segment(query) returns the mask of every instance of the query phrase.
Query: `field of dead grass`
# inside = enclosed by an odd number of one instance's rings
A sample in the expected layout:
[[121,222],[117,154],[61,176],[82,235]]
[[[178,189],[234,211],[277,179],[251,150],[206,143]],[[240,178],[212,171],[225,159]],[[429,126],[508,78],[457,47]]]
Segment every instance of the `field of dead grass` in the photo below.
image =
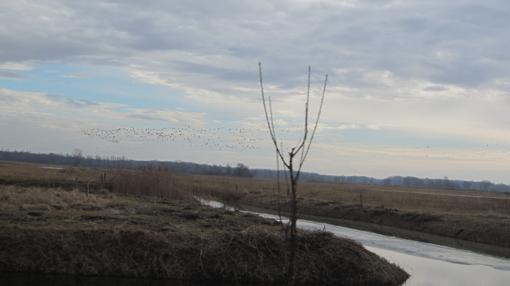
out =
[[[378,207],[425,213],[480,215],[489,215],[510,217],[510,193],[485,192],[445,190],[383,186],[329,183],[302,182],[299,186],[299,197],[303,200],[316,200],[324,202],[334,202],[349,205],[362,205],[366,207]],[[195,188],[199,190],[204,189],[211,193],[234,201],[249,193],[256,195],[277,197],[276,189],[274,181],[248,178],[235,178],[215,176],[192,176]],[[285,192],[285,185],[282,183],[282,192]]]
[[[286,278],[287,245],[280,228],[276,223],[253,215],[205,207],[191,200],[168,199],[154,196],[138,196],[106,192],[86,193],[82,191],[49,188],[0,185],[0,273],[13,272],[154,278],[192,280],[215,282],[266,283],[283,284]],[[399,285],[409,277],[405,272],[350,240],[336,238],[326,232],[303,232],[298,241],[297,264],[297,282],[308,285]]]
[[[473,242],[510,249],[510,195],[505,193],[445,190],[330,183],[302,182],[299,186],[298,196],[301,214],[319,216],[392,227],[464,241]],[[61,182],[71,182],[84,190],[86,183],[99,189],[103,186],[116,193],[142,195],[151,197],[189,199],[195,195],[216,198],[228,203],[277,211],[279,201],[281,210],[285,211],[285,197],[282,193],[279,200],[274,181],[250,178],[244,178],[177,174],[158,170],[105,170],[86,168],[77,168],[49,169],[37,164],[0,163],[0,181],[22,184],[27,183],[46,186]],[[106,176],[106,183],[101,184],[101,176]],[[281,192],[285,192],[284,184]]]
[[[0,162],[0,182],[8,182],[21,183],[25,182],[47,184],[62,182],[75,183],[83,188],[87,182],[100,188],[101,174],[105,174],[108,188],[115,188],[120,192],[127,192],[128,189],[136,194],[148,193],[152,195],[164,196],[165,192],[182,191],[178,196],[196,193],[219,197],[228,202],[236,202],[248,194],[271,196],[277,195],[274,181],[261,179],[215,176],[177,174],[163,171],[107,170],[89,168],[61,167],[63,169],[47,169],[45,165],[5,162]],[[510,193],[446,190],[350,184],[302,182],[299,187],[299,196],[303,199],[315,199],[326,202],[330,201],[350,205],[362,205],[366,207],[379,207],[425,213],[484,215],[510,217]],[[286,187],[282,183],[282,193]]]

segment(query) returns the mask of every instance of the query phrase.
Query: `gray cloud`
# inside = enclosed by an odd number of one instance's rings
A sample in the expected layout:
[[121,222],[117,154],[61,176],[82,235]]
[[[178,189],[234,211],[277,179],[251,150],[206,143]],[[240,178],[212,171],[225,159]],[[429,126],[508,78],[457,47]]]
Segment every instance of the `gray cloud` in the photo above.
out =
[[[203,1],[152,1],[148,3],[136,1],[40,1],[36,4],[20,1],[0,3],[3,13],[0,19],[5,25],[0,31],[2,46],[0,61],[38,60],[60,60],[98,58],[103,62],[130,64],[138,54],[154,51],[185,51],[190,53],[189,58],[183,58],[172,65],[197,74],[212,74],[228,81],[251,81],[253,76],[248,71],[260,59],[268,64],[268,76],[285,85],[296,86],[304,66],[311,64],[326,72],[336,68],[384,69],[404,78],[419,78],[433,82],[467,86],[478,86],[491,83],[495,78],[509,77],[509,59],[506,51],[510,41],[508,33],[509,12],[505,1],[459,1],[448,3],[441,1],[345,1],[348,5],[342,5],[342,1],[323,1],[297,2],[288,0],[275,3],[271,1],[216,1],[214,5],[203,5]],[[245,66],[213,65],[208,67],[191,62],[193,56],[225,55],[239,60]],[[351,84],[343,80],[342,84]]]
[[0,78],[5,77],[3,78],[8,78],[19,79],[24,78],[24,75],[18,72],[6,70],[1,70],[0,68]]
[[[509,57],[506,51],[510,41],[508,27],[510,14],[505,1],[457,1],[449,3],[442,1],[293,1],[217,1],[212,5],[204,5],[202,1],[153,1],[149,3],[136,1],[40,1],[36,4],[22,1],[5,1],[0,6],[3,12],[0,18],[5,27],[0,30],[1,45],[0,61],[52,60],[98,60],[103,63],[126,65],[142,63],[133,59],[145,53],[160,51],[184,51],[189,53],[188,57],[177,59],[160,59],[159,65],[144,64],[164,74],[183,72],[212,76],[224,81],[251,82],[255,63],[260,59],[266,63],[268,76],[284,86],[295,86],[300,83],[302,72],[309,63],[326,73],[336,68],[388,70],[399,77],[470,87],[489,85],[496,79],[510,77]],[[219,54],[241,62],[236,65],[213,58]],[[358,85],[357,79],[343,79],[338,82],[345,85]],[[206,63],[194,62],[198,56],[211,59]],[[162,65],[178,69],[169,72]]]

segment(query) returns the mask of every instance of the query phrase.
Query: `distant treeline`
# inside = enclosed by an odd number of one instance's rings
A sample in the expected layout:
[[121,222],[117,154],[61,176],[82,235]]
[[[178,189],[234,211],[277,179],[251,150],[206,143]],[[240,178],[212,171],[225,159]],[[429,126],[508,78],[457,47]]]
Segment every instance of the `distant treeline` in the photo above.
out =
[[[302,173],[302,179],[306,181],[343,183],[372,185],[412,187],[454,190],[466,190],[510,192],[510,186],[505,184],[496,184],[489,181],[476,181],[456,180],[448,179],[447,177],[440,179],[421,178],[406,176],[394,176],[382,179],[363,176],[337,176],[323,175],[315,173]],[[276,172],[269,170],[253,170],[255,177],[276,177]]]
[[251,170],[244,164],[240,163],[235,166],[225,166],[201,164],[185,162],[159,161],[150,161],[130,160],[123,157],[112,156],[108,157],[92,156],[84,156],[80,150],[76,150],[71,154],[57,154],[53,153],[45,154],[17,151],[4,151],[0,150],[0,160],[7,161],[12,161],[33,163],[63,165],[103,168],[148,169],[166,170],[184,173],[214,175],[221,175],[241,177],[253,177]]
[[[235,166],[227,166],[216,165],[200,164],[188,162],[160,161],[150,161],[130,160],[123,157],[109,156],[111,157],[89,156],[83,156],[81,150],[76,150],[71,154],[41,154],[28,152],[14,151],[0,151],[0,160],[36,163],[105,168],[145,168],[165,170],[169,170],[181,173],[234,176],[243,177],[270,178],[276,178],[276,170],[260,169],[250,169],[245,165],[240,163]],[[510,192],[510,186],[503,184],[495,184],[489,181],[477,181],[451,180],[446,177],[442,179],[436,179],[395,176],[383,179],[379,179],[363,176],[334,176],[303,172],[301,177],[304,181],[361,184],[392,186],[417,187],[441,189],[460,190],[476,190],[487,191]]]

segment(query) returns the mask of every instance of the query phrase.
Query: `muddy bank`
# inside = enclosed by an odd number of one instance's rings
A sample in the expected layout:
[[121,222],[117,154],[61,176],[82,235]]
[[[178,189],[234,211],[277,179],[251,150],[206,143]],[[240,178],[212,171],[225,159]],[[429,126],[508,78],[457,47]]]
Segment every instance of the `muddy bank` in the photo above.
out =
[[[251,215],[222,210],[215,210],[187,201],[155,201],[128,196],[109,194],[84,194],[79,192],[54,189],[7,187],[0,187],[0,272],[33,272],[37,273],[137,277],[225,282],[262,283],[282,284],[285,280],[286,245],[279,226],[273,222]],[[351,240],[336,238],[326,232],[302,232],[297,255],[297,280],[303,284],[332,285],[399,285],[409,277],[403,270],[370,252]]]

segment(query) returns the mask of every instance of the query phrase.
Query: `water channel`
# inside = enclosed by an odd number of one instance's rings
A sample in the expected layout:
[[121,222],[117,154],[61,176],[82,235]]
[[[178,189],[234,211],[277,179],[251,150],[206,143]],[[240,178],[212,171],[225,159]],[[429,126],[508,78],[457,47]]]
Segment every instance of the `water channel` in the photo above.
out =
[[[411,276],[404,286],[423,286],[427,285],[444,286],[492,285],[499,286],[505,286],[510,285],[510,260],[445,246],[399,238],[320,222],[300,219],[298,223],[298,228],[309,230],[325,230],[331,232],[336,236],[349,238],[358,242],[371,251],[398,265],[408,272]],[[217,208],[233,208],[225,206],[220,202],[200,200],[204,204]],[[243,211],[261,216],[266,218],[278,220],[278,216],[269,214],[255,212]]]

